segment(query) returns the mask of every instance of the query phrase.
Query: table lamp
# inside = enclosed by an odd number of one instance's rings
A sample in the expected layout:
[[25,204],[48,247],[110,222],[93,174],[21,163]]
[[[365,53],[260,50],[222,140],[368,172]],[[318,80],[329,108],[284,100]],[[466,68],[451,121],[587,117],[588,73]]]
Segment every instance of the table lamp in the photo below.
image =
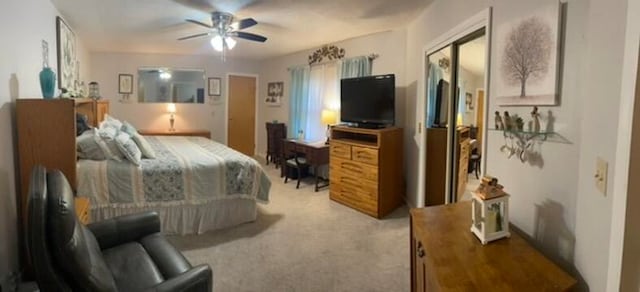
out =
[[174,115],[176,112],[176,107],[174,103],[169,103],[167,106],[167,111],[170,115],[170,127],[169,131],[175,131],[174,124],[175,118],[174,120]]
[[337,113],[338,112],[326,109],[321,111],[321,122],[327,124],[327,130],[326,134],[327,138],[325,144],[329,144],[331,131],[330,130],[330,126],[331,124],[335,124],[337,121]]

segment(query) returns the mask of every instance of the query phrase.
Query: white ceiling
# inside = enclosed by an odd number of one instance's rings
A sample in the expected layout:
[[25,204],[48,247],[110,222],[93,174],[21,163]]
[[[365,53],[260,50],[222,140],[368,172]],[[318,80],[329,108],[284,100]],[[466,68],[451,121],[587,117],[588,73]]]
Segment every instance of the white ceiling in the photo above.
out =
[[227,56],[239,58],[262,59],[283,55],[373,33],[404,27],[420,13],[432,0],[81,0],[52,0],[71,28],[83,41],[90,51],[112,52],[165,53],[209,55],[220,54],[213,51],[207,38],[177,41],[177,38],[208,31],[205,28],[183,21],[190,18],[210,24],[210,11],[232,12],[238,19],[251,17],[257,21],[258,25],[242,30],[266,36],[268,40],[263,44],[239,39],[237,45]]

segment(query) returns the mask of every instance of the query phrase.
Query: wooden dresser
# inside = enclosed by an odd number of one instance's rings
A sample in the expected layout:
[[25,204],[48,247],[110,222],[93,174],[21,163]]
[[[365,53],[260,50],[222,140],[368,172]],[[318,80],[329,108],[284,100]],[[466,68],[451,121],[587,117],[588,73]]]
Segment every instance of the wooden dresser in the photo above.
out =
[[335,201],[377,218],[383,217],[401,205],[405,191],[403,177],[403,150],[402,129],[395,127],[380,129],[365,129],[337,126],[332,128],[330,147],[330,198]]
[[192,130],[186,129],[178,129],[171,131],[167,130],[139,130],[140,135],[163,136],[194,136],[206,138],[211,140],[211,132],[207,130],[193,129]]
[[470,232],[471,218],[471,202],[461,202],[453,204],[415,209],[411,209],[411,229],[410,233],[411,257],[411,290],[415,292],[432,291],[569,291],[576,285],[577,281],[537,251],[515,232],[511,233],[511,237],[498,240],[484,245]]
[[[425,193],[425,201],[427,206],[431,206],[445,204],[447,164],[447,128],[427,128],[426,170],[425,177],[426,182]],[[468,180],[468,167],[470,151],[469,127],[459,127],[456,132],[458,143],[456,146],[456,151],[458,159],[455,163],[457,168],[457,183],[455,191],[455,197],[459,199],[463,196],[465,191]]]
[[466,186],[468,182],[468,169],[470,153],[471,149],[470,138],[470,131],[468,127],[459,127],[457,130],[457,138],[458,144],[456,148],[457,156],[458,160],[457,164],[457,176],[458,174],[456,199],[459,201],[463,197],[466,190]]
[[109,101],[104,99],[97,100],[89,99],[75,99],[76,107],[76,112],[79,113],[84,114],[88,117],[88,121],[91,126],[96,127],[98,126],[100,122],[104,120],[105,115],[109,114]]

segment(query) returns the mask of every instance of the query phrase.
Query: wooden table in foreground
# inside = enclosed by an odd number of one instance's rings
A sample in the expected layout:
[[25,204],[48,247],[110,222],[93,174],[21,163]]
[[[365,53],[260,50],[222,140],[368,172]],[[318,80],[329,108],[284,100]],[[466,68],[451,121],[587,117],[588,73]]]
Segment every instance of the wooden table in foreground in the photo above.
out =
[[137,130],[141,135],[164,136],[197,136],[206,138],[211,140],[211,132],[207,130],[201,130],[197,129],[193,130],[185,129],[177,129],[173,131],[165,130]]
[[568,291],[575,286],[576,280],[562,270],[532,247],[520,236],[512,231],[511,237],[495,241],[483,246],[470,230],[471,222],[471,202],[460,203],[423,208],[415,208],[411,210],[411,264],[412,270],[411,279],[412,291]]

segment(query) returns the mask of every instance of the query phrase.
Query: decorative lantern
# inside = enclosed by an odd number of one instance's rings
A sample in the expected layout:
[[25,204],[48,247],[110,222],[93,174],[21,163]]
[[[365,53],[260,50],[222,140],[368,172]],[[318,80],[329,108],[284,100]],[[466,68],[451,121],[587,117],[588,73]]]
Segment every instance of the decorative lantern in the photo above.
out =
[[502,186],[497,183],[497,179],[489,177],[483,177],[482,183],[475,192],[472,192],[472,223],[471,230],[479,239],[483,245],[495,240],[505,237],[510,237],[509,226],[509,218],[508,205],[509,195],[502,191]]

